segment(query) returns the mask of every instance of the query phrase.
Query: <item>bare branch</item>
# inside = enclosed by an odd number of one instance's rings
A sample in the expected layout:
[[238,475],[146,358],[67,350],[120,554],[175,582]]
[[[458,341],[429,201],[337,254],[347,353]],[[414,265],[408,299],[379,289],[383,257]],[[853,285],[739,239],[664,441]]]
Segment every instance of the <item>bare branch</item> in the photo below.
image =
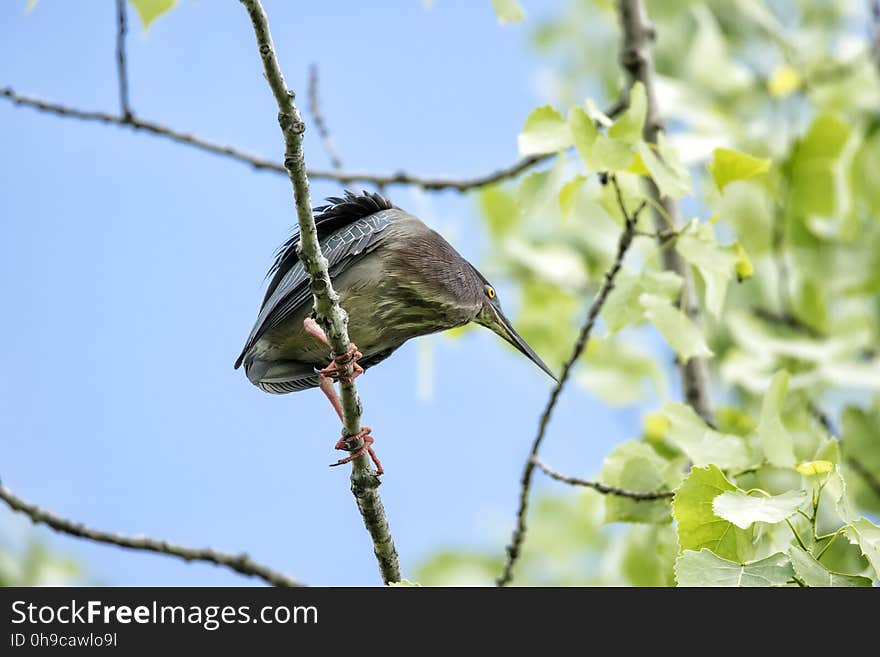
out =
[[0,97],[8,98],[16,105],[29,107],[62,117],[107,124],[114,124],[161,137],[214,154],[228,157],[252,166],[257,169],[269,170],[287,174],[282,164],[247,154],[230,146],[218,145],[195,136],[151,121],[133,117],[128,120],[121,116],[99,111],[84,110],[18,94],[10,87],[0,90]]
[[[644,131],[644,137],[647,142],[657,143],[657,136],[663,127],[654,83],[655,74],[651,48],[651,44],[655,35],[653,26],[648,19],[643,0],[617,0],[618,14],[623,36],[621,62],[629,77],[630,85],[640,81],[644,86],[648,102],[648,108]],[[688,404],[711,426],[716,426],[709,393],[709,373],[705,359],[694,357],[685,362],[679,362],[684,397]],[[664,268],[677,274],[682,278],[682,291],[685,313],[696,324],[700,324],[700,312],[690,269],[675,249],[662,249],[661,256]],[[673,222],[672,229],[677,228],[678,208],[674,199],[663,198],[653,181],[648,179],[650,197],[655,201],[654,208],[655,222],[658,232],[667,227],[667,221]],[[663,208],[663,213],[658,210],[657,205]]]
[[[270,171],[286,175],[286,170],[281,163],[247,153],[231,146],[220,145],[156,122],[133,117],[128,118],[104,112],[85,110],[19,94],[9,87],[0,89],[0,97],[5,97],[16,105],[28,107],[61,117],[129,127],[136,132],[143,132],[235,160],[260,170]],[[465,192],[514,178],[533,167],[554,157],[552,154],[523,158],[512,164],[486,174],[471,177],[427,176],[412,174],[403,171],[389,174],[353,171],[308,169],[307,175],[312,179],[331,180],[343,184],[365,183],[383,187],[394,185],[405,185],[416,186],[429,191],[451,190]]]
[[304,585],[283,574],[253,561],[245,554],[229,554],[206,548],[190,548],[147,537],[132,537],[90,528],[83,524],[66,519],[30,503],[16,496],[5,486],[0,485],[0,498],[13,510],[27,515],[34,524],[44,524],[56,531],[97,542],[113,545],[124,548],[152,552],[177,557],[189,562],[194,561],[207,562],[233,570],[241,574],[260,578],[273,586],[298,587]]
[[121,119],[125,122],[130,121],[133,115],[131,109],[129,101],[125,47],[126,29],[126,0],[116,0],[117,20],[116,49],[116,56],[118,79]]
[[664,244],[670,240],[678,237],[680,232],[667,229],[666,230],[656,231],[647,231],[639,230],[635,231],[635,235],[639,237],[644,237],[654,239],[658,241],[662,244]]
[[632,491],[592,481],[566,476],[556,471],[546,464],[539,457],[535,456],[530,460],[548,476],[563,483],[575,486],[590,488],[604,495],[612,495],[629,498],[638,501],[648,501],[671,498],[674,492],[668,491],[644,492]]
[[631,214],[627,211],[617,180],[614,176],[608,176],[608,180],[614,187],[619,205],[625,219],[625,226],[619,239],[615,260],[605,274],[604,279],[596,297],[590,307],[585,321],[569,358],[564,365],[562,373],[552,392],[540,419],[538,431],[533,441],[530,452],[522,473],[518,511],[516,518],[516,526],[507,549],[507,557],[503,571],[496,582],[498,586],[505,586],[512,581],[514,568],[527,530],[526,517],[533,473],[536,465],[535,461],[557,401],[575,363],[584,351],[597,318],[611,291],[614,287],[616,277],[622,267],[624,258],[634,238],[639,214],[646,207],[644,202]]
[[309,109],[322,140],[323,145],[334,169],[339,170],[343,168],[342,162],[321,111],[318,93],[318,70],[317,65],[311,64],[309,71]]
[[822,339],[826,337],[824,333],[790,313],[788,312],[777,312],[761,307],[752,307],[752,315],[769,323],[776,324],[797,332],[802,333],[811,338],[818,339]]
[[[347,353],[350,343],[347,327],[348,319],[331,282],[326,259],[322,254],[312,213],[308,178],[304,158],[302,137],[305,127],[294,101],[294,94],[287,88],[275,54],[266,14],[259,0],[241,0],[250,17],[263,64],[264,74],[278,105],[278,119],[285,142],[284,165],[293,187],[300,237],[298,253],[305,269],[309,273],[317,320],[322,326],[336,354]],[[401,581],[397,554],[378,490],[380,478],[371,471],[369,458],[366,454],[352,462],[351,487],[365,525],[371,536],[384,583]],[[344,436],[354,436],[360,433],[361,406],[355,385],[351,379],[353,368],[349,363],[346,377],[340,377],[341,396],[343,411]]]

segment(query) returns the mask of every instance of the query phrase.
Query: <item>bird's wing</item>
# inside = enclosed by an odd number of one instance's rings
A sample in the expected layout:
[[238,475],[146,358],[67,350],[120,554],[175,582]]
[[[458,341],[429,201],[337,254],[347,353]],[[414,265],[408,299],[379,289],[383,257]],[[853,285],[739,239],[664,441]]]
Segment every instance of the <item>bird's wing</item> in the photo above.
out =
[[[274,394],[284,394],[313,388],[318,386],[318,376],[314,370],[303,372],[301,363],[294,363],[292,367],[285,371],[285,364],[281,363],[279,367],[270,370],[267,377],[254,380],[255,384],[266,392]],[[389,357],[396,350],[396,346],[368,356],[358,361],[364,370],[368,369]]]
[[[406,216],[400,209],[391,208],[357,219],[337,230],[321,241],[322,251],[327,259],[331,278],[335,277],[379,243],[385,235],[385,229],[397,219]],[[308,276],[298,258],[280,278],[274,288],[264,301],[257,319],[244,347],[235,364],[237,369],[249,350],[263,334],[282,323],[291,315],[311,300]]]

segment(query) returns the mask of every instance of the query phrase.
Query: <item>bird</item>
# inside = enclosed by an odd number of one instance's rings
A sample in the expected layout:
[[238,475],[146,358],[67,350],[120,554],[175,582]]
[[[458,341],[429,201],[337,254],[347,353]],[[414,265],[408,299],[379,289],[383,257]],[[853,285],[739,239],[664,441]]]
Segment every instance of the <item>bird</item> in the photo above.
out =
[[[492,330],[552,378],[556,376],[514,328],[503,311],[496,288],[441,235],[379,193],[363,191],[359,194],[345,190],[343,197],[331,197],[313,211],[320,247],[326,259],[333,286],[349,319],[350,350],[334,356],[323,331],[316,322],[308,276],[298,256],[299,235],[297,231],[279,247],[266,277],[270,279],[255,322],[234,367],[243,367],[249,381],[267,393],[282,394],[320,387],[342,420],[342,409],[333,384],[351,370],[350,380],[386,359],[412,338],[476,323]],[[372,447],[371,430],[365,426],[357,436],[343,436],[335,447],[346,451],[356,437],[364,440],[361,448],[332,465],[343,464],[368,453],[377,467],[377,474],[384,472]]]

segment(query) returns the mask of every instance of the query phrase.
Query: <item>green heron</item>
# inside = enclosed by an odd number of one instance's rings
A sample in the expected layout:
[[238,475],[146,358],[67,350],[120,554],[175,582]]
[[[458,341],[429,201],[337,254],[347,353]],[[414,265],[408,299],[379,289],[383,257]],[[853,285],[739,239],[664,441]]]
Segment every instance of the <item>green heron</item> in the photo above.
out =
[[[354,377],[387,358],[408,339],[476,322],[494,331],[554,379],[553,374],[513,327],[502,311],[496,289],[439,234],[377,193],[356,194],[346,191],[344,198],[329,197],[328,204],[314,209],[318,237],[340,302],[350,318],[349,334],[352,344],[347,354],[330,355],[331,363],[327,365],[329,343],[315,320],[308,277],[297,255],[298,234],[294,234],[279,249],[267,276],[271,279],[254,326],[234,367],[243,365],[249,381],[268,393],[282,394],[320,386],[341,419],[342,411],[333,384],[352,364]],[[365,427],[357,437],[364,440],[360,450],[335,464],[346,463],[368,451],[381,474],[382,469],[373,451],[369,428]],[[335,448],[346,449],[352,436],[341,438]]]

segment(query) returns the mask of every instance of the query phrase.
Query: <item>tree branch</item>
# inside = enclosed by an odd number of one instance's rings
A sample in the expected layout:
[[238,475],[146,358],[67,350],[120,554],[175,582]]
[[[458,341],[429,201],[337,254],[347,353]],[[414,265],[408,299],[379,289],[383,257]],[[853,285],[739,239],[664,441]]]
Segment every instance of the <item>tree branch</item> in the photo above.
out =
[[195,561],[207,562],[230,569],[241,574],[260,578],[273,586],[298,587],[304,585],[283,574],[253,561],[245,554],[229,554],[206,548],[191,548],[147,537],[131,537],[90,528],[80,523],[68,520],[19,498],[4,486],[0,485],[0,498],[13,510],[27,515],[34,524],[44,524],[56,531],[97,542],[129,549],[152,552],[180,558],[188,562]]
[[[128,127],[137,132],[142,132],[240,162],[259,170],[269,171],[286,175],[286,170],[281,163],[253,155],[231,146],[221,145],[159,123],[139,118],[120,116],[105,112],[85,110],[19,94],[9,87],[0,89],[0,96],[8,99],[16,105],[28,107],[61,117]],[[531,168],[555,156],[551,154],[524,158],[514,163],[486,174],[471,177],[427,176],[401,172],[387,174],[355,171],[309,169],[307,173],[311,179],[331,180],[343,184],[366,183],[378,186],[403,185],[416,186],[429,191],[451,190],[465,192],[514,178]]]
[[[346,354],[350,343],[347,329],[348,319],[333,288],[326,261],[321,251],[311,207],[310,192],[303,151],[303,134],[305,127],[294,101],[294,94],[287,88],[275,54],[266,14],[259,0],[241,0],[250,17],[263,64],[264,74],[278,105],[278,119],[285,142],[284,165],[293,187],[300,237],[298,253],[305,269],[309,274],[317,320],[322,326],[336,354]],[[370,460],[366,454],[352,462],[351,487],[365,525],[373,541],[374,549],[384,583],[396,582],[401,579],[398,558],[378,490],[380,479],[370,470]],[[360,432],[361,406],[355,385],[349,378],[354,370],[349,363],[346,377],[340,377],[341,398],[344,418],[343,436],[354,436]],[[359,442],[353,449],[359,449],[364,442]]]
[[124,122],[130,121],[132,117],[132,113],[129,102],[127,71],[125,49],[126,25],[126,0],[116,0],[117,20],[116,49],[116,55],[120,108],[121,117]]
[[605,274],[604,279],[595,299],[590,307],[585,321],[569,358],[564,365],[562,373],[552,392],[540,419],[538,431],[533,441],[530,452],[522,473],[519,502],[514,532],[507,548],[507,557],[502,573],[496,581],[498,586],[506,586],[512,581],[514,568],[527,530],[526,517],[533,473],[536,466],[536,458],[558,399],[574,365],[586,346],[597,318],[607,298],[614,286],[616,277],[622,267],[623,261],[635,235],[638,217],[645,206],[644,201],[631,215],[627,210],[616,178],[612,175],[607,178],[614,187],[618,203],[625,219],[625,227],[619,239],[615,260]]
[[339,170],[343,168],[343,164],[331,135],[325,121],[321,111],[318,93],[318,67],[314,63],[310,66],[309,73],[309,109],[322,140],[325,152],[326,152],[334,169]]
[[752,314],[756,317],[764,321],[772,324],[776,324],[814,339],[823,339],[827,336],[821,331],[797,317],[789,312],[776,312],[766,308],[756,306],[752,308]]
[[[620,62],[628,74],[630,86],[638,81],[644,85],[648,101],[648,108],[644,131],[644,137],[647,142],[657,143],[657,135],[663,128],[654,83],[654,69],[651,46],[654,36],[654,29],[648,18],[643,0],[617,0],[618,14],[623,36]],[[695,357],[685,362],[679,362],[684,398],[701,417],[711,426],[716,426],[709,393],[709,373],[705,359]],[[685,314],[696,324],[700,324],[700,312],[690,269],[675,249],[662,249],[661,255],[664,268],[677,274],[683,279],[682,290]],[[677,228],[679,211],[677,204],[673,199],[662,197],[653,180],[648,179],[650,197],[661,205],[673,228]],[[655,205],[654,210],[655,221],[658,232],[666,227],[667,220]]]
[[553,479],[570,485],[590,488],[604,495],[612,495],[629,498],[638,501],[648,501],[669,498],[673,496],[673,492],[669,491],[644,492],[632,491],[592,481],[566,476],[556,471],[546,464],[539,457],[535,456],[531,459],[534,464],[548,476]]

